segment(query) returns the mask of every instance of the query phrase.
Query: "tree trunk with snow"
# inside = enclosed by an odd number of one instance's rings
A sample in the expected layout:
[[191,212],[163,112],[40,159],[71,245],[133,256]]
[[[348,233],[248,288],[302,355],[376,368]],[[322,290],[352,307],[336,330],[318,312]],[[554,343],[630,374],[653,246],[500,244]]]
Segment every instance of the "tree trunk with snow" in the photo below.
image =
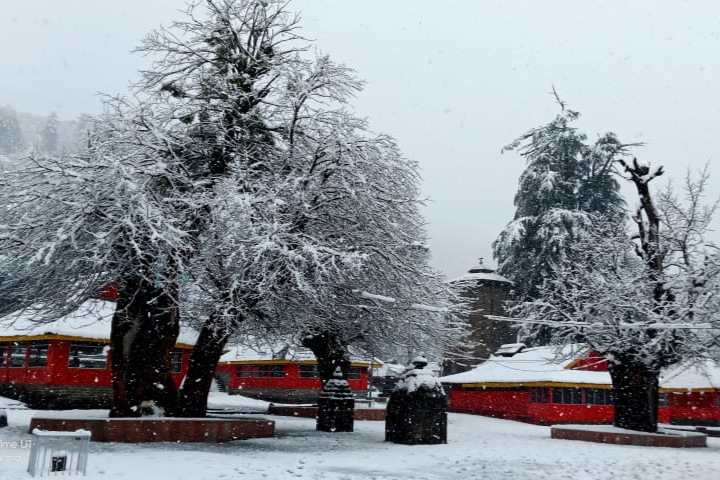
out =
[[612,379],[615,411],[614,426],[621,428],[646,432],[657,432],[658,404],[658,371],[630,359],[625,361],[621,358],[618,362],[610,364],[610,374]]
[[315,356],[318,362],[318,370],[319,376],[323,385],[329,380],[333,378],[333,374],[338,367],[342,370],[343,378],[347,378],[351,363],[348,354],[347,347],[341,343],[337,335],[331,332],[326,332],[305,337],[302,342],[303,346],[311,350]]
[[220,313],[215,313],[204,323],[190,357],[187,375],[180,391],[179,402],[176,410],[172,412],[172,416],[198,418],[206,416],[208,396],[212,382],[215,369],[222,355],[228,339],[228,329],[221,317]]
[[155,288],[145,279],[137,277],[128,280],[121,288],[115,314],[112,321],[111,340],[111,348],[113,353],[112,372],[113,400],[110,412],[110,417],[129,417],[140,416],[146,413],[158,413],[166,410],[171,411],[175,408],[177,400],[177,389],[171,375],[171,356],[179,334],[179,313],[175,298],[171,293],[164,289]]
[[[323,387],[331,380],[336,369],[340,368],[342,375],[341,379],[347,379],[351,362],[348,355],[347,347],[340,342],[337,335],[327,331],[320,334],[305,337],[302,342],[303,346],[310,349],[314,354],[318,362],[318,371]],[[344,424],[343,419],[347,417],[354,418],[354,402],[341,402],[340,408],[319,408],[317,423],[319,429],[325,425],[335,425]]]

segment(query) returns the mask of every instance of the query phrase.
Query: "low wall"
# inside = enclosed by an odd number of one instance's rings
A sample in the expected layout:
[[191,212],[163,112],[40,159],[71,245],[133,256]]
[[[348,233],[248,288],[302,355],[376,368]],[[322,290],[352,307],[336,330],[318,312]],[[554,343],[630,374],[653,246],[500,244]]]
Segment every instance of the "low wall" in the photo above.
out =
[[[307,418],[317,418],[318,406],[305,406],[277,405],[271,404],[268,408],[268,414],[284,416],[291,416]],[[384,421],[386,416],[386,409],[355,408],[354,411],[354,419],[359,420]]]
[[58,385],[24,384],[0,384],[0,396],[14,399],[25,403],[29,408],[43,410],[72,409],[88,409],[109,408],[112,396],[112,387],[92,386]]
[[631,432],[627,431],[620,432],[609,429],[605,431],[588,426],[586,430],[582,428],[551,427],[551,438],[555,439],[576,440],[600,443],[641,446],[684,448],[707,447],[707,436],[703,434],[690,432],[662,433]]
[[91,431],[91,441],[104,442],[125,442],[130,443],[153,442],[193,442],[216,443],[254,438],[274,437],[275,422],[263,419],[228,418],[198,418],[194,419],[174,418],[104,418],[100,419],[84,418],[44,418],[33,417],[30,424],[30,433],[35,429],[51,431],[74,431],[81,429]]

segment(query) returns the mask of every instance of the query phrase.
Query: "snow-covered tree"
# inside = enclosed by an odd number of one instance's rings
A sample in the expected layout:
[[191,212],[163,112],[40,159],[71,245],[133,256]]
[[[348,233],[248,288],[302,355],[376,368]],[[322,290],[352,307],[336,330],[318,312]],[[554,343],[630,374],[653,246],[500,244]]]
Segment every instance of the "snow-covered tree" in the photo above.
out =
[[[153,402],[175,415],[205,415],[206,398],[215,365],[230,335],[248,333],[296,338],[342,331],[339,345],[375,341],[382,334],[387,342],[414,342],[422,337],[445,342],[455,328],[442,306],[443,286],[418,250],[425,240],[420,216],[416,165],[400,156],[392,138],[370,132],[365,122],[348,112],[348,102],[361,85],[350,70],[322,55],[310,60],[307,43],[295,34],[297,19],[278,1],[207,1],[207,10],[191,9],[187,20],[150,34],[140,50],[158,59],[138,83],[132,99],[109,99],[106,114],[94,120],[86,152],[58,158],[35,158],[30,166],[1,181],[0,244],[8,255],[8,268],[30,284],[26,295],[42,310],[76,305],[104,284],[115,281],[120,292],[112,328],[114,406],[112,415],[139,415],[139,406]],[[179,397],[170,378],[170,355],[183,317],[200,331]],[[378,299],[391,296],[400,307],[379,309]],[[197,319],[186,313],[200,310]]]
[[0,107],[0,154],[11,154],[21,149],[24,143],[22,132],[15,110],[9,107]]
[[657,427],[658,381],[660,370],[685,358],[696,358],[711,351],[718,327],[716,313],[720,307],[718,250],[704,238],[715,206],[705,207],[701,204],[708,176],[704,173],[698,181],[686,181],[686,202],[680,200],[668,189],[654,202],[649,189],[650,181],[663,173],[661,169],[653,170],[635,161],[623,164],[630,180],[637,188],[641,204],[633,218],[638,232],[630,237],[623,226],[609,222],[595,224],[588,233],[570,247],[572,260],[556,264],[555,275],[544,282],[537,299],[520,304],[511,313],[526,324],[526,331],[532,335],[548,326],[553,333],[553,343],[565,345],[582,341],[607,358],[613,385],[616,427],[655,432]]
[[59,120],[57,114],[52,113],[48,118],[41,132],[40,131],[42,149],[45,153],[50,154],[57,153],[59,142]]
[[503,149],[507,151],[517,150],[526,160],[528,165],[520,177],[518,191],[515,197],[516,214],[513,220],[504,229],[493,244],[493,253],[498,266],[498,272],[514,282],[514,293],[518,300],[537,298],[542,281],[553,277],[553,265],[562,261],[568,254],[570,246],[588,229],[597,218],[605,218],[615,222],[622,222],[624,218],[624,205],[613,170],[615,161],[625,153],[627,146],[622,144],[613,133],[607,133],[589,145],[586,136],[571,125],[579,117],[578,113],[566,108],[560,101],[562,110],[549,124],[530,130]]

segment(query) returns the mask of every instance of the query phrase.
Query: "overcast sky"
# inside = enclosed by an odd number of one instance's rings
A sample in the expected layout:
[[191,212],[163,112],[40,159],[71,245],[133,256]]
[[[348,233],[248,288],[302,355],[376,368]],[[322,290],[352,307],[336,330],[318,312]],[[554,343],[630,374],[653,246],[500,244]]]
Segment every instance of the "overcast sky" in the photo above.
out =
[[[625,142],[646,142],[636,153],[639,159],[666,167],[668,178],[682,180],[688,167],[696,169],[708,163],[714,176],[711,198],[720,194],[720,4],[716,2],[662,1],[560,1],[294,0],[289,7],[302,12],[303,35],[317,40],[317,48],[358,71],[368,84],[355,103],[358,112],[370,118],[373,129],[395,135],[406,156],[419,161],[424,175],[423,193],[430,198],[426,211],[435,265],[454,278],[484,258],[492,264],[491,243],[514,214],[513,198],[524,162],[516,153],[500,153],[501,148],[527,129],[549,122],[558,111],[550,92],[553,84],[566,102],[584,115],[578,124],[592,138],[612,130]],[[16,110],[46,115],[55,110],[65,120],[84,112],[97,113],[101,107],[97,92],[122,93],[146,60],[130,52],[148,31],[179,16],[184,0],[4,0],[0,6],[0,105],[11,104]],[[630,208],[637,204],[630,188],[625,188]]]

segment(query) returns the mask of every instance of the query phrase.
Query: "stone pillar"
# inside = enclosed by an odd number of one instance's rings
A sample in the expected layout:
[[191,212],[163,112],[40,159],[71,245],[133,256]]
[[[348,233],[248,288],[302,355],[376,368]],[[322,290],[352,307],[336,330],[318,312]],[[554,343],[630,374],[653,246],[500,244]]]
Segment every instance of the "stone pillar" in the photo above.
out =
[[408,445],[421,444],[447,444],[447,418],[448,402],[439,380],[428,370],[424,370],[428,360],[420,356],[413,360],[414,368],[405,373],[390,396],[387,407],[386,426],[386,441]]
[[342,378],[342,374],[339,367],[334,373],[333,378],[327,381],[318,397],[318,403],[317,430],[331,432],[352,432],[354,427],[354,407],[355,401],[350,389],[348,382]]

